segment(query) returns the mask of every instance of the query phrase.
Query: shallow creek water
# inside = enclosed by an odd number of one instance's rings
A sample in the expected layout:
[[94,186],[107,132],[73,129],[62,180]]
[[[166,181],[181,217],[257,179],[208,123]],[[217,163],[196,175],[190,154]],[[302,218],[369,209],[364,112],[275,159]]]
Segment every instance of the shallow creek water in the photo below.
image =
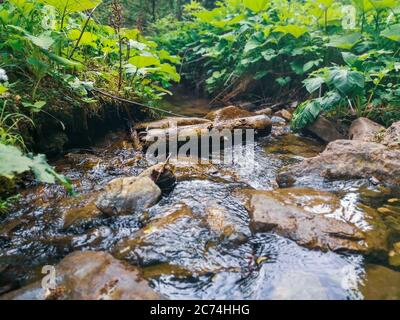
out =
[[[32,185],[22,193],[21,199],[12,212],[0,218],[0,289],[4,292],[40,279],[41,266],[56,263],[69,253],[78,250],[103,250],[142,268],[144,275],[156,291],[171,299],[321,299],[400,299],[400,274],[387,260],[392,245],[400,240],[400,204],[392,200],[400,198],[396,191],[371,185],[368,181],[343,181],[329,182],[307,177],[298,185],[305,190],[297,200],[305,203],[309,197],[307,190],[328,191],[340,200],[339,207],[331,211],[332,203],[318,202],[312,209],[317,214],[327,214],[339,219],[350,220],[364,230],[371,230],[389,248],[387,253],[369,256],[346,253],[323,252],[302,247],[292,241],[272,233],[252,235],[249,229],[249,214],[234,193],[238,190],[248,188],[272,190],[276,187],[275,175],[284,166],[316,155],[325,148],[316,141],[291,134],[277,137],[266,137],[257,140],[254,163],[239,163],[205,175],[189,176],[180,180],[173,191],[145,213],[109,218],[101,216],[85,220],[85,210],[94,210],[89,206],[79,211],[88,201],[86,195],[98,192],[106,183],[117,177],[137,175],[149,166],[139,151],[134,150],[124,132],[117,132],[109,135],[91,149],[71,153],[53,164],[74,182],[78,196],[70,198],[60,186]],[[208,112],[204,102],[186,100],[183,107],[173,100],[167,108],[176,111],[180,106],[180,113],[201,116]],[[222,232],[206,219],[210,212],[223,212],[223,223],[228,223],[234,229]],[[75,208],[80,219],[66,213]],[[392,213],[381,213],[386,205]],[[232,172],[238,177],[234,179],[225,172]],[[193,109],[197,102],[201,107]]]

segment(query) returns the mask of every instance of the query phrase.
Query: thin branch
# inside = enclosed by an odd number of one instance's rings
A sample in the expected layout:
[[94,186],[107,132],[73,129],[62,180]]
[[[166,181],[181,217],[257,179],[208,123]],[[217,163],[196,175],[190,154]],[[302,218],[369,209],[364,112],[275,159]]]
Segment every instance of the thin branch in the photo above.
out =
[[158,108],[149,106],[138,102],[133,101],[120,97],[113,95],[104,91],[100,89],[94,88],[92,90],[100,94],[115,100],[125,103],[142,107],[168,114],[175,116],[188,118],[186,116],[178,114],[168,111]]

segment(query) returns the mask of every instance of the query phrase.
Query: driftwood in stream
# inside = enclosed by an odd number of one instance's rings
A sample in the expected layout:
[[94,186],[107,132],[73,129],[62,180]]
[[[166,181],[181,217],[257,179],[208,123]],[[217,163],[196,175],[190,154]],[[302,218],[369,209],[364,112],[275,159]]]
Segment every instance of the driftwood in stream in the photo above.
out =
[[[184,126],[177,126],[170,128],[164,128],[152,129],[145,131],[139,132],[140,140],[145,148],[160,139],[168,140],[172,137],[177,137],[179,141],[184,140],[203,137],[213,131],[218,132],[227,131],[232,132],[239,129],[243,130],[250,129],[255,130],[257,134],[263,135],[267,135],[271,133],[272,125],[270,118],[264,115],[258,115],[256,116],[228,120],[217,122],[208,122]],[[148,127],[155,127],[151,124],[148,124]]]

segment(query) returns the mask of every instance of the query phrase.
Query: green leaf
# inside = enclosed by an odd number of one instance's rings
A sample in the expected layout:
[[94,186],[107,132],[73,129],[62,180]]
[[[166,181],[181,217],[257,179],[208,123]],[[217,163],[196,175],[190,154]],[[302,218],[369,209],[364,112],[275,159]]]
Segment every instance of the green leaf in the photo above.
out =
[[39,155],[33,156],[32,154],[24,155],[21,150],[14,146],[6,145],[0,143],[0,175],[12,179],[17,174],[32,170],[37,180],[46,183],[53,183],[60,182],[66,187],[69,192],[73,192],[71,182],[63,176],[56,173],[52,167],[48,164],[44,155]]
[[294,131],[298,131],[306,127],[311,124],[315,121],[322,111],[321,105],[318,100],[310,100],[312,101],[307,101],[303,103],[298,107],[293,115],[293,120],[292,118],[291,126]]
[[342,55],[343,59],[347,65],[351,67],[352,66],[358,61],[358,56],[353,54],[349,52],[342,52]]
[[349,50],[353,48],[361,39],[361,34],[359,33],[350,33],[352,34],[342,35],[337,35],[330,37],[330,42],[326,46]]
[[400,24],[396,24],[391,26],[381,32],[381,36],[382,36],[391,40],[395,41],[400,42]]
[[102,0],[47,0],[38,0],[42,3],[55,7],[60,13],[64,13],[64,12],[68,14],[70,13],[81,12],[86,10],[90,10],[96,7],[101,3],[102,3]]
[[365,85],[365,79],[363,74],[357,71],[353,71],[343,68],[338,68],[331,71],[329,77],[330,77],[329,82],[335,86],[337,90],[338,90],[343,94],[347,96],[354,95],[360,93],[364,89]]
[[281,32],[285,34],[290,34],[296,38],[298,38],[308,32],[308,28],[304,26],[296,25],[288,25],[286,26],[279,26],[274,29],[274,32]]
[[6,93],[8,89],[7,90],[7,86],[6,88],[3,84],[0,84],[0,96]]
[[320,76],[316,76],[318,77],[314,77],[304,80],[303,82],[308,92],[311,94],[320,89],[321,87],[325,82],[325,78],[324,78]]
[[376,10],[381,10],[385,9],[394,8],[398,5],[398,0],[369,0],[369,1]]
[[129,58],[129,63],[137,67],[138,68],[143,68],[151,66],[156,66],[160,65],[160,60],[152,56],[148,56],[142,55],[141,56],[137,56],[130,59]]
[[26,34],[25,37],[29,39],[32,43],[41,48],[45,50],[48,50],[54,43],[55,42],[53,38],[52,38],[47,34],[42,34],[37,37],[32,35]]
[[173,81],[178,82],[179,82],[181,78],[179,74],[177,72],[175,67],[169,64],[165,63],[163,64],[161,64],[159,68],[160,71],[166,73]]
[[249,9],[255,13],[258,13],[265,10],[269,7],[269,0],[243,0],[243,4],[245,7],[245,8]]

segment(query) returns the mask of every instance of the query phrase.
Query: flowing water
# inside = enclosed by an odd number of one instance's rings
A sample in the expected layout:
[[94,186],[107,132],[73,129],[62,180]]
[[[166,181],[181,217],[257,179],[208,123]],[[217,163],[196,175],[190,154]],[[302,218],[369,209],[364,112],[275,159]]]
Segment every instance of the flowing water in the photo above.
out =
[[[359,254],[324,252],[308,249],[273,233],[251,234],[248,213],[236,194],[238,190],[248,188],[271,190],[276,187],[275,175],[284,166],[316,155],[325,148],[316,141],[291,134],[275,137],[266,137],[256,141],[254,163],[243,163],[222,167],[218,171],[180,179],[173,191],[145,213],[109,218],[99,216],[88,218],[93,208],[89,204],[89,195],[97,193],[107,182],[117,177],[137,175],[149,166],[140,152],[135,150],[123,132],[117,132],[109,135],[90,150],[75,151],[53,164],[74,182],[78,196],[70,198],[61,187],[31,184],[22,194],[21,199],[12,212],[0,218],[0,290],[4,292],[40,279],[41,266],[56,263],[75,250],[103,250],[142,268],[145,277],[158,292],[171,299],[361,299],[365,298],[400,299],[400,272],[388,264],[388,253],[392,245],[400,240],[400,212],[399,193],[361,180],[328,182],[311,177],[306,178],[298,185],[306,190],[299,201],[308,201],[307,189],[331,192],[340,202],[336,210],[330,210],[331,203],[318,203],[313,209],[318,214],[327,213],[336,218],[351,221],[363,229],[372,232],[388,251],[381,254],[364,256]],[[169,102],[168,109],[200,117],[207,112],[206,102],[185,98],[183,104],[175,101]],[[222,222],[212,223],[215,216],[222,217]],[[383,213],[382,208],[390,208],[391,214]],[[230,227],[220,229],[221,223]],[[233,180],[229,173],[237,177]]]

